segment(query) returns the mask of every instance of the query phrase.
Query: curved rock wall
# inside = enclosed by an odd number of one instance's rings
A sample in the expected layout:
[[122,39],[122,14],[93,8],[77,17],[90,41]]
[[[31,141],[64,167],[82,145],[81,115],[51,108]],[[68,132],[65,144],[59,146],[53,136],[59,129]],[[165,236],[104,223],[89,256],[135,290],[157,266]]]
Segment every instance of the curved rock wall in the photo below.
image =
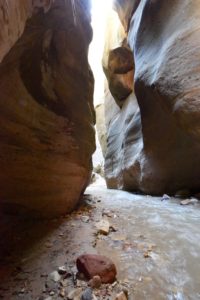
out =
[[1,22],[0,47],[0,54],[3,59],[0,65],[0,92],[1,96],[0,105],[0,194],[1,206],[9,212],[31,213],[37,216],[55,216],[72,210],[77,203],[89,180],[91,171],[91,156],[95,148],[94,127],[94,112],[92,100],[93,96],[93,76],[87,61],[88,46],[92,38],[92,30],[90,25],[89,0],[75,0],[75,7],[72,0],[60,0],[52,1],[48,0],[38,1],[17,1],[7,0],[9,1],[0,1],[1,9]]
[[[200,189],[200,171],[199,167],[200,159],[200,133],[199,129],[200,91],[200,4],[199,0],[174,0],[167,1],[157,0],[125,1],[115,0],[115,6],[126,31],[128,27],[128,44],[133,52],[135,67],[134,81],[136,98],[133,94],[129,95],[114,119],[110,118],[110,122],[108,126],[108,150],[106,156],[106,175],[108,187],[119,188],[130,190],[139,190],[146,193],[155,194],[167,193],[172,194],[181,189],[187,188],[194,192]],[[133,14],[131,21],[126,12],[130,11],[131,5]],[[106,102],[110,101],[107,97]]]

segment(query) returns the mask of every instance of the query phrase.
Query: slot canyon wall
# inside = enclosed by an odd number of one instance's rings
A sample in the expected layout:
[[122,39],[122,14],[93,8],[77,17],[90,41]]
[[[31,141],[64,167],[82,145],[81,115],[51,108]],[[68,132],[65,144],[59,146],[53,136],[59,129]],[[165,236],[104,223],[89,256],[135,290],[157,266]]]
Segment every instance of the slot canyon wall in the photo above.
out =
[[90,178],[92,166],[91,156],[95,149],[93,94],[93,75],[88,63],[88,47],[92,37],[92,29],[90,23],[90,0],[84,0],[33,0],[0,0],[0,96],[0,202],[1,208],[11,213],[32,214],[39,217],[51,217],[71,211],[76,205]]
[[[188,188],[192,193],[200,190],[200,59],[200,2],[196,0],[171,0],[167,1],[157,0],[115,0],[114,6],[122,25],[116,33],[116,26],[110,26],[110,33],[107,35],[103,60],[103,67],[108,81],[106,89],[104,106],[107,132],[107,144],[102,146],[107,149],[105,157],[105,174],[108,187],[134,191],[139,191],[150,194],[159,195],[165,193],[173,194],[179,190]],[[133,62],[130,56],[132,51]]]

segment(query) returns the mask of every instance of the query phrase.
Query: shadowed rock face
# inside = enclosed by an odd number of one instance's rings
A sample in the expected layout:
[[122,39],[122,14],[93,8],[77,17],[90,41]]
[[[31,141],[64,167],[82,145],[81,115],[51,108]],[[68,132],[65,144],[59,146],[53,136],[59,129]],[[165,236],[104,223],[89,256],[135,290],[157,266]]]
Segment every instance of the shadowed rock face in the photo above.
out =
[[[173,193],[178,190],[185,188],[195,191],[200,189],[199,175],[200,149],[200,90],[199,86],[200,78],[200,4],[198,0],[191,1],[181,0],[169,1],[155,0],[142,0],[135,10],[130,23],[128,35],[128,43],[134,54],[135,72],[135,91],[136,97],[132,94],[125,100],[121,109],[108,123],[108,150],[106,156],[106,173],[107,183],[109,187],[143,191],[152,194]],[[116,9],[119,9],[119,15],[123,25],[127,26],[126,10],[134,2],[130,1],[116,1]]]
[[[88,47],[92,37],[92,30],[90,24],[89,1],[77,0],[73,9],[71,1],[58,0],[56,1],[44,1],[44,6],[35,1],[34,6],[24,7],[26,1],[18,2],[17,12],[24,15],[24,24],[21,24],[21,34],[25,26],[24,31],[20,38],[16,35],[12,37],[14,46],[4,58],[0,65],[0,92],[1,96],[0,105],[0,196],[1,204],[7,211],[22,213],[28,212],[38,216],[55,216],[72,210],[78,202],[80,195],[84,190],[90,177],[91,167],[91,156],[95,148],[94,129],[94,113],[92,100],[93,94],[93,76],[87,61]],[[8,13],[14,9],[9,0],[9,6],[4,8]],[[9,49],[10,43],[3,51],[0,45],[0,52],[3,56]],[[14,23],[9,24],[9,19],[7,27],[12,29]],[[16,28],[19,22],[16,18]]]

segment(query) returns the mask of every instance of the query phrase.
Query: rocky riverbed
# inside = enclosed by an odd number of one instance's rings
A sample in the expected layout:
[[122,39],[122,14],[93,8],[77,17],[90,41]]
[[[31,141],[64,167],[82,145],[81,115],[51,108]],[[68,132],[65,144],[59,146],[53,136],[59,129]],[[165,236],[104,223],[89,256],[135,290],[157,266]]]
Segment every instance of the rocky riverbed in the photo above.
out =
[[[163,198],[131,194],[127,192],[112,190],[107,190],[103,181],[100,180],[88,187],[82,203],[75,212],[62,218],[49,221],[19,220],[15,217],[1,217],[1,244],[0,295],[1,299],[49,300],[60,299],[90,299],[85,297],[91,297],[99,299],[126,299],[128,294],[128,299],[146,299],[150,300],[165,299],[200,299],[199,277],[200,239],[199,227],[200,209],[200,203],[193,200],[182,206],[180,199],[164,197]],[[96,254],[105,256],[113,261],[118,271],[115,283],[98,284],[92,287],[90,282],[84,279],[83,274],[77,274],[76,261],[78,256],[84,254]]]

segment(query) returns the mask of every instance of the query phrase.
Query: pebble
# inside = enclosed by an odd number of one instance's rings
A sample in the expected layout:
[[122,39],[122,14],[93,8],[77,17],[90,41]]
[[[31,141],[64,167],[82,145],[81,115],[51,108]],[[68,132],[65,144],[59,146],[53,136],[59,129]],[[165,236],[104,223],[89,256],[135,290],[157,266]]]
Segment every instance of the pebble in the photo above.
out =
[[162,197],[162,201],[169,200],[170,200],[170,196],[169,196],[166,194],[165,193]]
[[90,218],[87,216],[82,216],[81,218],[82,222],[87,223],[89,222]]
[[145,257],[143,258],[150,258],[151,257],[150,252],[151,251],[146,251],[143,256]]
[[70,283],[68,279],[64,279],[60,281],[60,285],[63,287],[65,287],[69,286],[69,282]]
[[118,294],[116,296],[115,300],[127,300],[128,299],[126,293],[123,291]]
[[45,244],[46,248],[50,248],[54,245],[52,243],[48,242]]
[[87,283],[85,281],[81,280],[77,280],[76,282],[76,286],[79,287],[87,287]]
[[60,291],[59,295],[63,298],[65,297],[65,289],[63,287]]
[[61,275],[65,275],[67,272],[67,270],[65,266],[62,266],[58,268],[58,273]]
[[82,289],[80,288],[76,288],[78,289],[74,289],[69,292],[67,296],[67,299],[72,300],[75,298],[80,298],[82,293]]
[[91,288],[87,288],[82,294],[81,296],[81,300],[93,300],[93,296],[92,289]]
[[98,288],[96,289],[100,288],[101,284],[101,280],[100,276],[97,275],[95,276],[89,281],[88,285],[92,287],[93,288]]
[[113,213],[109,210],[104,209],[102,212],[102,216],[104,216],[104,215],[108,217],[112,217],[113,215]]
[[49,274],[49,279],[50,279],[55,282],[56,282],[60,281],[61,277],[57,271],[55,271]]
[[50,296],[54,296],[55,294],[54,290],[53,292],[52,290],[49,294]]
[[117,281],[116,281],[112,284],[112,288],[113,288],[117,285]]
[[79,272],[76,274],[77,279],[81,280],[85,280],[86,279],[84,274]]
[[110,222],[109,224],[108,220],[102,219],[100,222],[96,223],[96,228],[97,226],[98,233],[106,235],[108,235],[110,227]]
[[117,228],[115,226],[111,225],[110,228],[110,232],[117,232]]

